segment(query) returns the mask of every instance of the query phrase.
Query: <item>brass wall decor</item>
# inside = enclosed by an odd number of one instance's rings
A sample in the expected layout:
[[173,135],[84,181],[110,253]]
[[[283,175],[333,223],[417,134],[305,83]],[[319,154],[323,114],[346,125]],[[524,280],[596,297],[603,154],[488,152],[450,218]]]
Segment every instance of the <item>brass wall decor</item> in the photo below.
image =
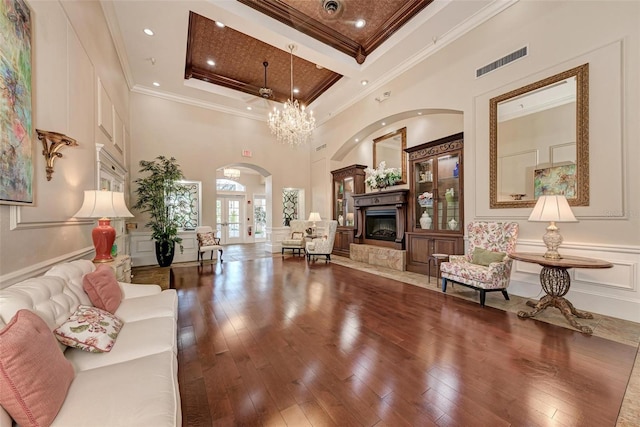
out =
[[401,170],[402,179],[395,184],[405,184],[407,181],[407,155],[405,151],[406,147],[406,134],[407,128],[405,127],[377,138],[373,139],[373,168],[376,168],[380,162],[385,161],[387,168],[397,168]]
[[[533,207],[539,195],[564,194],[571,206],[589,206],[589,63],[574,68],[490,99],[490,208],[508,208]],[[560,176],[564,169],[572,168],[576,173]],[[538,181],[541,173],[551,174],[543,181]]]
[[59,151],[66,146],[77,146],[78,144],[75,139],[73,139],[63,134],[55,132],[36,129],[38,135],[38,139],[42,141],[43,147],[42,153],[46,160],[46,175],[49,182],[52,178],[52,174],[54,171],[54,159],[63,157]]

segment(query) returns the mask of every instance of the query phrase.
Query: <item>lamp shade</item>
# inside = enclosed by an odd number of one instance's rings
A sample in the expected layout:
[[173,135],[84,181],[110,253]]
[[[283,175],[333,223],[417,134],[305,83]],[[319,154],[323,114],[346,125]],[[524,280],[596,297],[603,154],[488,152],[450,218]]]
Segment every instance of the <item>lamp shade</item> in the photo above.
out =
[[134,215],[129,212],[124,201],[124,193],[118,192],[90,190],[84,191],[84,201],[78,212],[73,215],[77,218],[116,218],[133,217]]
[[552,195],[550,196],[540,196],[528,220],[530,221],[547,222],[575,222],[579,221],[575,217],[567,201],[565,196],[559,195]]
[[316,222],[317,221],[321,221],[321,218],[319,213],[317,212],[311,212],[309,216],[308,221]]
[[84,192],[84,200],[81,207],[74,217],[81,218],[99,218],[98,225],[92,231],[92,237],[96,253],[93,262],[108,262],[112,260],[111,251],[116,235],[115,229],[110,224],[110,218],[115,218],[134,217],[127,208],[124,199],[124,193],[120,192],[88,190]]

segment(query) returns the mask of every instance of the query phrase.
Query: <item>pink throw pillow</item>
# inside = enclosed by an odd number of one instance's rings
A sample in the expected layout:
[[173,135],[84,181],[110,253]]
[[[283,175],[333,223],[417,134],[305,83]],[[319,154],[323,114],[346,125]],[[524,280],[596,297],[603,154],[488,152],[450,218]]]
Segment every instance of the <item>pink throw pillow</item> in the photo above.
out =
[[116,279],[115,274],[111,268],[107,266],[99,266],[94,272],[87,274],[83,277],[83,288],[93,305],[96,307],[114,314],[122,300],[122,292]]
[[17,312],[10,322],[0,333],[0,404],[20,426],[49,426],[58,413],[66,397],[68,389],[75,376],[73,367],[60,350],[52,333],[44,321],[31,311],[23,309]]

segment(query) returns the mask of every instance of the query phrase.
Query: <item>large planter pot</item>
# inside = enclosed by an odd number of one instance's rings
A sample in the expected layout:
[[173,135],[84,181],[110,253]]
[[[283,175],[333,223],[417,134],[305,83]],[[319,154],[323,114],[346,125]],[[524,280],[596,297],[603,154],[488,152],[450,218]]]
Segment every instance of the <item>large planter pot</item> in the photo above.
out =
[[157,242],[156,240],[155,245],[156,258],[160,267],[167,267],[171,265],[174,257],[175,251],[175,242]]

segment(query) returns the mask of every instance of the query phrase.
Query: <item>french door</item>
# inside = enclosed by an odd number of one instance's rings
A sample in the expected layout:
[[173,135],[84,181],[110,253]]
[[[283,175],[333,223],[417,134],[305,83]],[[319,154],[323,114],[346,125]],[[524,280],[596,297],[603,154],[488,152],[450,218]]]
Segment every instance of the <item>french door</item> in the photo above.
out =
[[242,218],[244,217],[243,209],[245,196],[225,196],[218,195],[216,202],[216,207],[217,229],[222,244],[235,244],[244,242],[244,230]]

